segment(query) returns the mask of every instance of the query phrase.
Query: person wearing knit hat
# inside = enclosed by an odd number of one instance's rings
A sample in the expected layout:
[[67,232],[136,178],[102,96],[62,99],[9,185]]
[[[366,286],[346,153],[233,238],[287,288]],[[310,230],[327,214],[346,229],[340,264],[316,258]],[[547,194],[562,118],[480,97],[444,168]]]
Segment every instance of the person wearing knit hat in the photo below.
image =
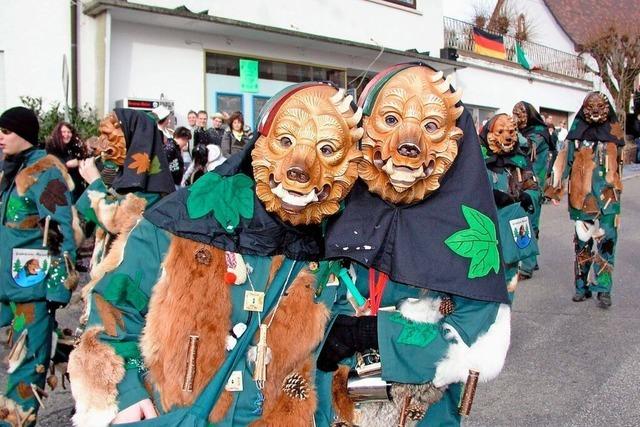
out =
[[37,148],[39,127],[37,116],[29,108],[15,107],[4,112],[0,117],[0,147],[4,153],[0,168],[0,273],[0,326],[10,326],[9,376],[5,393],[0,398],[0,412],[6,414],[3,421],[13,424],[12,420],[23,425],[34,425],[43,393],[52,349],[51,337],[55,327],[55,309],[67,304],[78,279],[74,266],[77,243],[74,239],[72,201],[73,182],[62,163],[56,158]]

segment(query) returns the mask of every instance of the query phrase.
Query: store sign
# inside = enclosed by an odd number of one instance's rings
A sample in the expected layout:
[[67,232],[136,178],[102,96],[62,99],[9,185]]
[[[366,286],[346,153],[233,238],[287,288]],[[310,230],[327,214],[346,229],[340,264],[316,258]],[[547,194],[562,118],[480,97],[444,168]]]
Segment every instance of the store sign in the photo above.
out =
[[241,59],[239,60],[241,92],[255,93],[259,92],[258,76],[258,72],[259,62],[255,60]]

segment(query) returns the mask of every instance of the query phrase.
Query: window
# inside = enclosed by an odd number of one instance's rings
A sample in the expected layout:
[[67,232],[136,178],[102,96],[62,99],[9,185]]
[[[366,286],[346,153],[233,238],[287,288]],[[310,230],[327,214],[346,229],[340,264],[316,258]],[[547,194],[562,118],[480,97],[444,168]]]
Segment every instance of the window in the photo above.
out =
[[[246,56],[242,56],[243,59],[254,59],[259,61],[259,73],[258,77],[261,79],[284,81],[295,83],[310,81],[330,81],[342,88],[345,84],[345,70],[326,68],[322,67],[254,58]],[[206,73],[227,75],[232,76],[239,76],[239,61],[240,57],[209,52],[206,55]]]
[[408,7],[414,9],[416,9],[416,0],[383,0],[385,1],[396,4]]
[[242,95],[237,94],[217,93],[216,96],[216,111],[222,112],[222,113],[226,112],[230,114],[237,111],[243,111],[242,104]]
[[497,109],[489,107],[469,105],[467,103],[466,107],[470,112],[474,121],[475,128],[479,132],[485,122],[492,118],[496,113]]
[[270,98],[269,97],[259,96],[253,96],[253,123],[256,124],[258,123],[258,117],[262,109],[267,102]]

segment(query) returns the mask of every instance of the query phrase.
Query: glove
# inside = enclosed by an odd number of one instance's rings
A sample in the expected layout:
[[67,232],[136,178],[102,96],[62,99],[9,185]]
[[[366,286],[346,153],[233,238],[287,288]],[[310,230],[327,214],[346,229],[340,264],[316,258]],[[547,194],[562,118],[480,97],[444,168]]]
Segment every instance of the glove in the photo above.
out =
[[519,198],[519,201],[522,207],[526,212],[533,213],[535,209],[534,208],[533,201],[530,195],[525,192],[522,192]]
[[[49,226],[48,230],[47,243],[48,248],[53,255],[59,255],[60,253],[61,245],[63,241],[63,236],[56,221],[50,220]],[[44,232],[45,225],[46,219],[42,218],[44,219],[40,219],[39,224],[40,229]]]
[[500,208],[513,204],[515,200],[510,196],[508,194],[498,190],[493,189],[493,193],[495,202],[497,207]]
[[365,316],[357,317],[340,314],[336,319],[330,330],[326,340],[318,358],[317,363],[318,369],[328,372],[337,370],[339,361],[352,356],[356,351],[361,352],[371,348],[378,349],[377,328],[377,316]]

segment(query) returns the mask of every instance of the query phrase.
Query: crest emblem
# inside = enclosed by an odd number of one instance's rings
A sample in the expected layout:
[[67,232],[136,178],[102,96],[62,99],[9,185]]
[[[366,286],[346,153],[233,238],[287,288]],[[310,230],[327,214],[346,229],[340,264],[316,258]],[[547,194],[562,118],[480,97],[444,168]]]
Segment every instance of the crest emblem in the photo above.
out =
[[521,249],[527,248],[531,243],[532,238],[530,222],[528,217],[523,217],[515,219],[509,221],[510,226],[512,235],[517,247]]

